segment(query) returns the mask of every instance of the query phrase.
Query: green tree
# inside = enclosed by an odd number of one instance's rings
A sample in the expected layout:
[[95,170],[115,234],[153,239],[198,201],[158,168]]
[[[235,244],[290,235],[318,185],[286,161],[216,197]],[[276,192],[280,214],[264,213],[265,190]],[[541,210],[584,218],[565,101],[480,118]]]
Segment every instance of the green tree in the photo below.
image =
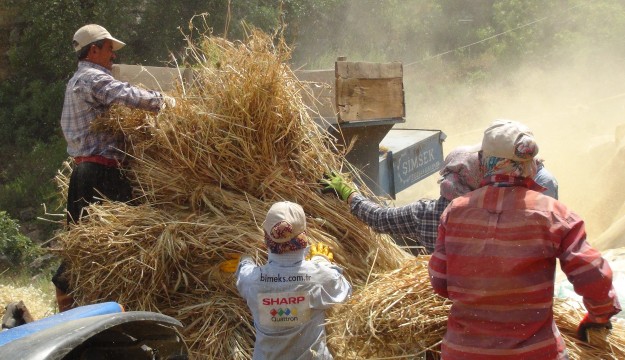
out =
[[0,212],[0,255],[4,256],[4,261],[8,262],[12,267],[14,269],[22,268],[30,264],[36,257],[42,253],[41,249],[36,245],[32,243],[30,239],[19,232],[19,226],[16,221],[11,218],[4,212]]
[[[242,37],[244,33],[240,21],[245,20],[268,31],[274,30],[280,25],[280,4],[269,0],[229,1],[220,0],[188,1],[145,0],[141,1],[115,0],[105,2],[89,0],[5,0],[2,5],[15,9],[19,16],[17,36],[9,52],[11,76],[0,84],[0,147],[3,164],[0,174],[0,207],[16,217],[22,207],[36,207],[55,196],[51,181],[66,155],[59,124],[66,82],[75,70],[77,61],[71,42],[74,31],[88,23],[100,24],[129,45],[119,52],[117,62],[158,66],[167,65],[172,55],[183,58],[185,44],[183,34],[189,32],[188,24],[195,14],[208,13],[207,23],[221,34],[226,30],[229,37]],[[204,20],[198,17],[194,21]]]

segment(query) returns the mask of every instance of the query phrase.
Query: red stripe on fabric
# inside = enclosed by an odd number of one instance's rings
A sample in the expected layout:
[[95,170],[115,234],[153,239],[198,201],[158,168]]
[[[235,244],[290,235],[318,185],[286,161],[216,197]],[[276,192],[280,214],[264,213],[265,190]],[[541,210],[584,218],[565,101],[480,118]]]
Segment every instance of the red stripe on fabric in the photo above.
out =
[[120,167],[120,162],[115,159],[110,159],[102,156],[96,155],[92,155],[94,156],[81,156],[75,157],[73,158],[75,163],[79,164],[83,162],[88,162],[95,163],[109,167]]
[[[496,298],[501,297],[500,301],[493,301],[487,303],[500,303],[511,295],[524,298],[522,302],[529,303],[543,302],[549,298],[548,292],[553,289],[553,284],[545,283],[529,286],[523,288],[511,287],[504,288],[492,286],[490,289],[480,289],[475,286],[479,284],[484,284],[491,280],[486,280],[479,282],[473,281],[472,288],[453,286],[448,285],[448,291],[453,294],[453,298],[469,303],[475,303],[478,299],[480,303],[486,303],[486,298]],[[516,303],[514,300],[509,303]]]
[[443,358],[457,359],[496,360],[525,360],[529,359],[536,360],[554,360],[557,356],[557,344],[554,338],[525,347],[510,349],[499,349],[495,347],[489,348],[479,348],[459,345],[444,341],[442,345],[442,352]]

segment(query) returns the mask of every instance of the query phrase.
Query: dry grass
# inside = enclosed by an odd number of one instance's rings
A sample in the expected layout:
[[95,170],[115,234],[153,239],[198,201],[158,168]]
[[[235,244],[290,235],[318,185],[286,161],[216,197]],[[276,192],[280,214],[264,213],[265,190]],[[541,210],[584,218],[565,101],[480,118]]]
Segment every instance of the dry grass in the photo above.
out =
[[[427,268],[428,256],[422,256],[393,271],[375,275],[375,280],[360,289],[347,304],[334,307],[327,321],[328,341],[338,359],[392,359],[413,358],[429,351],[436,359],[440,353],[440,343],[446,330],[446,324],[450,305],[449,301],[434,294],[429,283]],[[613,330],[590,330],[588,344],[576,339],[576,328],[585,314],[581,304],[556,299],[554,305],[554,317],[559,330],[562,334],[571,360],[605,359],[625,359],[625,323],[613,320]]]
[[4,285],[0,285],[0,318],[4,315],[5,307],[8,304],[12,302],[22,300],[35,320],[37,320],[51,315],[55,312],[53,306],[52,308],[53,298],[50,294],[45,293],[42,289],[32,285],[24,286]]
[[[116,108],[109,117],[94,124],[98,129],[123,132],[128,140],[129,175],[135,187],[136,205],[105,202],[88,208],[89,215],[81,223],[58,235],[59,253],[71,264],[70,277],[76,299],[83,304],[114,299],[132,310],[153,310],[177,317],[185,326],[184,333],[195,359],[251,359],[254,335],[252,320],[245,304],[235,290],[232,276],[220,273],[217,266],[228,252],[251,253],[262,263],[266,258],[260,225],[270,204],[281,199],[302,204],[307,215],[309,240],[327,242],[354,287],[354,296],[349,303],[334,309],[328,319],[329,343],[333,352],[341,359],[413,358],[429,349],[436,355],[444,332],[449,304],[431,292],[424,256],[416,260],[394,244],[389,237],[374,233],[350,214],[348,207],[334,196],[320,194],[317,181],[327,170],[336,169],[346,172],[352,170],[330,136],[312,120],[302,99],[306,87],[297,80],[286,64],[291,51],[279,40],[252,29],[245,42],[230,42],[223,39],[195,34],[186,52],[196,72],[192,83],[182,83],[170,95],[176,98],[177,106],[155,115],[140,111]],[[623,332],[619,323],[608,337],[592,338],[591,345],[581,344],[571,337],[580,315],[571,313],[556,304],[557,320],[567,342],[572,359],[623,358]],[[65,195],[72,164],[67,162],[57,176],[60,192]]]
[[357,292],[347,304],[334,307],[328,319],[328,342],[335,353],[337,359],[371,359],[394,358],[411,358],[424,355],[428,350],[434,354],[439,352],[439,346],[445,331],[450,304],[432,291],[427,274],[427,255],[406,263],[396,270],[374,276],[374,280]]
[[[335,141],[310,116],[301,96],[306,87],[297,80],[286,64],[291,51],[279,40],[252,29],[246,42],[230,42],[220,38],[196,35],[187,52],[196,72],[192,83],[181,84],[171,95],[176,98],[177,106],[154,115],[142,111],[114,108],[110,118],[100,119],[94,124],[95,130],[122,131],[128,140],[129,175],[135,187],[136,205],[105,202],[90,206],[83,221],[58,235],[59,253],[71,264],[70,277],[75,296],[81,304],[114,299],[132,310],[151,310],[173,315],[185,324],[184,334],[196,358],[250,358],[253,344],[253,328],[250,314],[234,288],[232,276],[226,276],[216,270],[226,253],[254,253],[260,263],[267,259],[260,226],[270,205],[279,199],[301,203],[307,215],[309,237],[312,242],[323,241],[331,246],[337,262],[345,267],[345,274],[356,287],[365,283],[369,275],[397,268],[411,256],[395,245],[389,237],[377,234],[353,218],[346,204],[333,195],[321,195],[318,179],[330,169],[350,170],[343,156],[333,145]],[[61,194],[66,194],[71,167],[69,162],[58,173],[57,180]]]
[[585,313],[582,305],[574,301],[565,301],[561,299],[556,299],[554,306],[554,318],[557,325],[564,338],[569,354],[571,360],[580,360],[593,359],[614,360],[625,359],[625,323],[617,320],[612,320],[613,330],[605,330],[593,329],[588,332],[589,342],[585,343],[577,339],[576,334],[576,330]]

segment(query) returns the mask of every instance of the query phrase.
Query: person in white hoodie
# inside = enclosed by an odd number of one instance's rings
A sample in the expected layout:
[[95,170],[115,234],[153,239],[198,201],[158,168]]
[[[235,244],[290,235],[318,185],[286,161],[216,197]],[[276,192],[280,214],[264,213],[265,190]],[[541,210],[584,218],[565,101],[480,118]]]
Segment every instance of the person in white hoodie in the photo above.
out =
[[[256,333],[256,337],[253,355],[253,360],[288,359],[334,359],[326,344],[325,319],[325,310],[336,304],[344,302],[351,296],[352,286],[342,274],[342,269],[332,262],[333,256],[326,245],[319,243],[308,247],[308,240],[306,234],[306,218],[303,208],[295,203],[285,201],[272,204],[263,224],[265,242],[268,249],[268,263],[258,266],[250,256],[243,256],[239,259],[230,260],[230,264],[238,262],[235,275],[237,288],[240,294],[246,301],[253,316]],[[234,271],[234,266],[228,266],[228,261],[221,266],[222,271]]]

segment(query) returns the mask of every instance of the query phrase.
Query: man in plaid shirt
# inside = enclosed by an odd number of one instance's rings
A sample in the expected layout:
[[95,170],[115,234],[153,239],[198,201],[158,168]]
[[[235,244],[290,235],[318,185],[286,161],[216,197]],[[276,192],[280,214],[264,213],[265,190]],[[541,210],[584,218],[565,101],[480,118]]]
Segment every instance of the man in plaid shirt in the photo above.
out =
[[[111,74],[113,61],[116,57],[115,51],[121,48],[126,44],[111,36],[106,29],[98,25],[90,24],[82,27],[74,34],[73,46],[78,58],[78,69],[67,84],[61,120],[61,125],[67,144],[67,151],[76,164],[70,178],[67,203],[67,223],[77,222],[81,218],[83,208],[103,196],[113,201],[130,201],[132,194],[131,185],[123,173],[121,167],[124,161],[124,135],[92,130],[92,123],[97,117],[105,116],[114,103],[134,108],[157,112],[166,106],[175,106],[174,99],[154,91],[145,90],[117,80]],[[60,312],[72,307],[73,299],[68,295],[69,287],[64,276],[65,266],[63,263],[53,278],[57,291],[57,300]]]
[[351,213],[377,232],[390,234],[394,236],[406,236],[417,240],[428,254],[433,252],[438,229],[439,221],[441,215],[451,200],[477,188],[482,178],[479,162],[478,153],[479,148],[471,147],[459,147],[448,154],[443,167],[439,172],[441,176],[439,180],[441,196],[437,199],[422,199],[402,207],[385,207],[367,199],[347,184],[339,174],[332,174],[326,179],[321,181],[327,185],[326,189],[336,191],[338,195],[350,205]]
[[[454,198],[465,194],[478,188],[483,177],[480,161],[481,144],[456,148],[447,155],[443,168],[439,172],[440,195],[439,199],[421,199],[402,207],[385,207],[364,197],[347,184],[339,174],[332,174],[322,181],[326,186],[326,190],[333,190],[350,205],[351,213],[379,233],[390,234],[396,238],[407,237],[417,240],[427,254],[431,254],[434,250],[440,217],[447,206]],[[544,167],[542,159],[535,164],[540,168],[535,179],[539,185],[544,186],[541,191],[548,195],[557,199],[557,181]]]
[[163,95],[155,91],[145,90],[117,80],[111,74],[113,61],[116,57],[115,51],[121,49],[125,44],[111,36],[106,29],[98,25],[91,24],[82,27],[74,35],[73,45],[78,57],[78,69],[67,84],[61,120],[61,125],[67,144],[67,151],[77,165],[73,172],[70,180],[68,198],[68,223],[79,221],[83,207],[94,201],[94,196],[103,195],[112,200],[119,201],[129,201],[131,196],[130,185],[121,172],[120,167],[124,160],[124,135],[107,133],[103,131],[95,131],[91,128],[93,120],[106,114],[114,103],[130,107],[156,112],[160,111],[166,103],[172,107],[175,103],[172,98]]

